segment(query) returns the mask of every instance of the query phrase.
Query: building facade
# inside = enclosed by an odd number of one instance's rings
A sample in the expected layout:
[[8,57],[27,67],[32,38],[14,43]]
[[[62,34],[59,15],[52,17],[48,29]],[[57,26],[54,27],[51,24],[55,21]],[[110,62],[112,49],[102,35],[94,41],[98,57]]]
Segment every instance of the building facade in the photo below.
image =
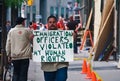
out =
[[68,14],[67,11],[68,13],[67,9],[68,10],[67,6],[67,2],[69,1],[66,0],[34,0],[34,2],[32,6],[28,6],[27,4],[26,9],[26,16],[28,19],[28,20],[32,21],[33,20],[41,22],[45,24],[48,16],[50,15],[54,15],[58,18],[61,16],[65,18],[68,18]]

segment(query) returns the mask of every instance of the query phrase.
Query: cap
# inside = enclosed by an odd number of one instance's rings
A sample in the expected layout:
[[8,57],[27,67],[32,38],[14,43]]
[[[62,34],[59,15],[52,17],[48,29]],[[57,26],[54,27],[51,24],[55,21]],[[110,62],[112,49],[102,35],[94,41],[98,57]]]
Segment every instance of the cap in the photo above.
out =
[[23,21],[27,19],[26,18],[20,17],[18,17],[16,21],[17,24],[22,24]]

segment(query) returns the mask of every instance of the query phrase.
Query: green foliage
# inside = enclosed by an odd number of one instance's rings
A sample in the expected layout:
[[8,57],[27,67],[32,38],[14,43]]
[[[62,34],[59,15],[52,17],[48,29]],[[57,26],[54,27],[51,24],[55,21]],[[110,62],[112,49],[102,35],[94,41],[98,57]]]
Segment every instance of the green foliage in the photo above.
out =
[[21,6],[22,2],[26,1],[24,0],[4,0],[5,5],[8,7],[16,7],[17,5],[17,7]]

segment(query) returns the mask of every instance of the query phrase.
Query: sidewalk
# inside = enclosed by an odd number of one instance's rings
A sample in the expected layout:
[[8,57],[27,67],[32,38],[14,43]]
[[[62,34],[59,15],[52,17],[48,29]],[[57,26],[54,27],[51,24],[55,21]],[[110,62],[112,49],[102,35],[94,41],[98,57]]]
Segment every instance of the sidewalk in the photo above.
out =
[[36,62],[33,62],[31,59],[30,64],[30,65],[28,73],[28,81],[44,81],[43,76],[43,71],[41,69],[41,64]]
[[98,75],[99,73],[99,75],[103,80],[104,81],[120,81],[120,75],[119,77],[120,73],[120,69],[117,68],[117,62],[113,61],[105,62],[106,61],[102,62],[97,61],[93,63],[93,67],[94,71],[96,71]]
[[[72,62],[70,62],[70,65],[68,71],[68,80],[66,81],[75,81],[73,80],[80,81],[85,81],[82,79],[84,79],[84,75],[81,76],[80,72],[81,70],[82,64],[82,60],[80,60],[81,58],[89,56],[88,55],[86,51],[85,51],[83,55],[83,53],[79,54],[75,54],[74,57],[78,59],[77,60]],[[30,64],[30,65],[28,73],[28,81],[44,81],[43,71],[41,69],[41,63],[37,62],[33,62],[31,59]],[[86,81],[91,81],[89,80],[84,80]]]
[[[89,79],[87,79],[89,80],[85,79],[85,75],[81,74],[80,73],[82,65],[82,61],[73,61],[75,62],[70,62],[70,65],[68,71],[68,80],[66,81],[91,81]],[[41,67],[40,63],[37,63],[32,61],[31,60],[30,65],[28,76],[28,81],[44,81],[43,72],[41,69]]]
[[[101,61],[93,61],[92,64],[93,70],[98,74],[95,76],[100,76],[98,77],[102,78],[103,81],[120,81],[120,76],[119,78],[120,73],[120,69],[117,69],[117,62],[113,61],[105,62],[106,61],[99,62]],[[86,57],[88,57],[88,53],[85,51],[86,52],[82,52],[79,54],[75,54],[75,61],[71,62],[70,61],[70,65],[68,71],[68,77],[67,81],[91,81],[91,79],[85,79],[86,75],[87,74],[82,74],[80,73],[82,69],[82,66],[83,60],[81,60],[81,58]],[[28,81],[44,81],[43,72],[41,69],[41,65],[42,64],[38,63],[32,61],[31,60],[30,65],[28,76]]]

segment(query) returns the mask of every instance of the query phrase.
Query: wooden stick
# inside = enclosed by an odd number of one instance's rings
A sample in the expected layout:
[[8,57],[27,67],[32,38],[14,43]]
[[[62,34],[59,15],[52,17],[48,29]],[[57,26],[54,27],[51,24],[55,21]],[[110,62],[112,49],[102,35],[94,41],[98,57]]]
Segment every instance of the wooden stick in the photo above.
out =
[[113,10],[114,6],[114,4],[113,4],[109,14],[108,15],[105,21],[101,30],[99,34],[96,42],[90,52],[91,54],[97,46],[99,41],[100,37],[101,36],[104,29],[110,16]]

